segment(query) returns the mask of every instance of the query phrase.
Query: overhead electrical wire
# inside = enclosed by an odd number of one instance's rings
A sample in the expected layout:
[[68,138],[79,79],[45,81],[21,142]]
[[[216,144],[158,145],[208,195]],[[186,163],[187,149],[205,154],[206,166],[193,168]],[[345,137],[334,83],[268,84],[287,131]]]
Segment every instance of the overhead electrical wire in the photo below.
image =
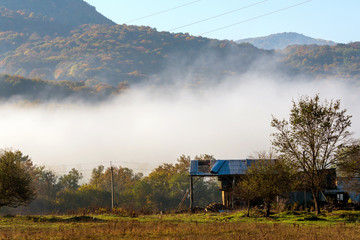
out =
[[242,10],[248,8],[252,7],[265,2],[270,1],[268,0],[264,0],[253,4],[248,5],[237,9],[222,13],[208,18],[194,22],[184,25],[177,27],[174,28],[169,30],[169,32],[186,27],[190,26],[207,21],[220,17],[226,15]]
[[[140,162],[122,161],[112,161],[112,163],[121,164],[133,164],[150,165],[159,165],[162,163],[148,162]],[[105,165],[109,164],[109,162],[84,162],[80,163],[76,163],[70,165],[100,165],[104,164]],[[55,167],[70,166],[69,164],[59,164],[55,165],[51,165],[51,167]]]
[[[138,168],[131,168],[131,170],[138,171],[151,171],[155,169],[157,167],[151,167],[153,168],[141,166]],[[46,169],[50,170],[50,171],[55,173],[58,174],[68,174],[70,170],[69,171],[63,170],[55,170],[51,167],[47,167]],[[79,169],[75,167],[74,167],[76,170],[82,173],[83,172],[90,172],[97,168]]]
[[[86,162],[88,163],[84,163],[68,164],[63,164],[46,166],[46,168],[57,174],[67,174],[68,172],[60,170],[60,171],[53,170],[54,168],[58,168],[60,167],[64,168],[65,167],[69,168],[72,167],[79,171],[80,172],[87,172],[91,171],[97,167],[100,166],[98,165],[91,169],[77,169],[76,165],[77,166],[88,165],[94,165],[98,164],[102,165],[103,164],[105,165],[110,163],[108,162],[102,162],[92,163]],[[150,171],[155,169],[157,167],[146,167],[146,165],[150,165],[157,166],[163,165],[161,163],[143,162],[134,162],[120,161],[116,161],[111,163],[119,164],[119,166],[124,165],[122,164],[133,165],[133,164],[140,165],[144,165],[139,168],[134,167],[130,169],[137,171]],[[125,167],[127,166],[122,166]]]
[[201,1],[203,0],[197,0],[195,1],[190,2],[174,7],[158,12],[145,16],[141,17],[125,22],[125,24],[126,24],[140,20],[154,16],[164,13],[181,8]]
[[[151,171],[155,169],[153,168],[135,168],[137,169],[132,169],[130,170],[137,171]],[[56,174],[62,174],[60,175],[67,174],[69,173],[69,171],[59,171],[49,170],[52,172]],[[93,169],[76,169],[77,171],[81,173],[93,171]]]
[[300,3],[283,8],[277,10],[264,14],[251,18],[238,22],[222,27],[212,30],[199,34],[200,35],[204,35],[221,30],[237,25],[254,20],[267,16],[283,11],[299,6],[307,3],[312,1],[314,0],[309,0],[301,2]]

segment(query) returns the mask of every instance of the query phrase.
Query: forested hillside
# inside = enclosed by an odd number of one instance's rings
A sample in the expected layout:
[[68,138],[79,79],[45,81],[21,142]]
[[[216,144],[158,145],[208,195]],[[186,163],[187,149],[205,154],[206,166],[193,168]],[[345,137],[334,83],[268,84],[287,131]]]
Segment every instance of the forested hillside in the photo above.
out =
[[317,39],[306,36],[305,35],[293,32],[283,32],[285,33],[270,34],[272,35],[261,37],[253,38],[249,38],[238,40],[237,43],[248,43],[252,44],[258,48],[262,49],[273,50],[280,50],[292,45],[336,45],[336,43],[332,41],[329,41],[321,39]]
[[[102,94],[113,94],[128,85],[142,83],[162,85],[175,82],[177,86],[186,86],[199,87],[214,82],[219,82],[230,76],[237,76],[250,71],[267,73],[280,72],[289,77],[299,74],[311,75],[315,77],[336,77],[359,80],[359,55],[360,43],[340,44],[334,46],[296,45],[277,51],[259,49],[248,43],[239,44],[233,41],[224,41],[192,36],[188,34],[174,34],[167,32],[158,32],[156,29],[144,26],[117,25],[97,12],[95,8],[81,0],[0,0],[0,67],[1,73],[32,79],[43,79],[44,81],[32,80],[31,85],[45,85],[52,81],[60,81],[68,87],[70,82],[74,82],[70,89],[81,87],[82,91],[99,94],[96,89],[101,89]],[[43,86],[31,88],[21,88],[33,97],[35,91],[42,91]],[[58,85],[51,83],[52,89],[59,89]],[[7,86],[10,95],[14,92]],[[294,34],[286,34],[291,39]],[[295,34],[295,39],[302,36]],[[279,39],[274,42],[282,44]]]
[[[245,72],[255,60],[261,57],[271,55],[268,51],[258,49],[249,44],[236,44],[235,42],[214,40],[200,37],[194,37],[187,34],[171,34],[167,32],[159,32],[152,28],[122,25],[111,26],[99,25],[84,25],[71,31],[68,36],[49,37],[36,34],[19,33],[12,31],[0,33],[0,66],[6,74],[14,74],[32,78],[40,78],[50,80],[86,81],[87,84],[92,85],[100,83],[107,83],[115,86],[125,81],[131,84],[145,81],[151,77],[166,81],[173,76],[181,77],[186,75],[190,71],[204,81],[210,76],[214,78],[223,78],[224,74]],[[166,70],[172,72],[166,77],[160,75]]]
[[[61,32],[85,24],[105,24],[114,25],[114,23],[96,11],[94,7],[82,0],[0,0],[0,7],[3,7],[2,14],[1,23],[7,20],[11,27],[11,30],[19,32],[19,30],[23,30],[24,28],[22,24],[35,28],[42,29],[38,26],[32,25],[29,23],[39,23],[44,22],[49,24],[42,24],[45,29],[41,32],[46,34],[49,29],[50,33],[56,31]],[[4,31],[3,26],[0,26],[1,31]],[[9,12],[5,16],[4,12]],[[53,29],[50,29],[52,24]]]
[[291,46],[282,51],[281,61],[288,66],[298,69],[301,73],[309,73],[319,77],[335,77],[345,79],[349,79],[360,80],[360,42],[354,42],[356,43],[344,44],[339,44],[335,46],[319,46],[315,45],[305,46]]

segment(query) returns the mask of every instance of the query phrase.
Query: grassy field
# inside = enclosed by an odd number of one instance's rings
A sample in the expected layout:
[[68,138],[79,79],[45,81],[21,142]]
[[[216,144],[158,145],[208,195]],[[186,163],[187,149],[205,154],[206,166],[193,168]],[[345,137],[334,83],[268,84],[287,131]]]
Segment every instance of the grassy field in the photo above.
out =
[[360,239],[360,211],[338,211],[324,214],[318,218],[312,214],[301,212],[275,214],[268,218],[261,217],[254,214],[252,218],[243,217],[243,212],[229,213],[211,213],[170,215],[156,215],[133,217],[124,217],[112,215],[82,216],[9,216],[0,218],[0,239],[319,239],[347,239]]

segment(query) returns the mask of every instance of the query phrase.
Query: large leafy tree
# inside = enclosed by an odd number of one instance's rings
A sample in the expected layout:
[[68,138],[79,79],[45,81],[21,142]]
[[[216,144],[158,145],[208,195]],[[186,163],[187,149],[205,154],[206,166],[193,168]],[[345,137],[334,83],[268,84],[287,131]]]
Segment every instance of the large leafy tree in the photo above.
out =
[[[163,164],[152,171],[149,175],[138,182],[134,188],[134,197],[136,202],[142,206],[138,207],[148,210],[164,211],[175,210],[184,196],[189,193],[189,178],[190,156],[181,155],[175,164]],[[217,182],[211,181],[206,181],[202,178],[197,180],[196,185],[194,190],[196,195],[195,204],[199,206],[205,206],[210,203],[220,200],[220,196],[218,189]],[[195,159],[203,160],[212,159],[214,158],[210,155],[204,154],[205,155],[196,156]],[[183,205],[187,205],[185,202]]]
[[58,184],[60,189],[71,190],[76,190],[80,187],[79,182],[83,177],[82,175],[77,169],[73,168],[68,173],[60,177],[59,180]]
[[57,177],[54,172],[50,171],[52,170],[48,170],[43,166],[39,166],[41,167],[36,167],[33,172],[33,180],[36,192],[37,192],[37,198],[40,198],[45,199],[49,201],[55,200],[57,191],[59,190],[57,184]]
[[290,166],[285,162],[281,160],[267,160],[263,159],[259,160],[249,168],[247,173],[248,183],[250,187],[249,195],[252,191],[253,196],[260,198],[263,200],[265,208],[265,215],[266,217],[270,215],[271,204],[275,201],[277,196],[284,196],[292,190],[294,186],[294,175],[292,171]]
[[20,151],[2,150],[0,152],[0,207],[4,206],[15,207],[28,204],[35,196],[35,192],[32,186],[32,180],[29,171],[25,168],[31,161],[28,156],[24,156]]
[[255,156],[250,156],[251,159],[259,159],[247,169],[246,174],[242,176],[235,189],[236,196],[247,203],[247,216],[250,216],[250,208],[252,200],[261,200],[264,204],[265,210],[264,215],[269,217],[271,204],[274,202],[277,197],[287,197],[287,194],[296,187],[297,183],[296,178],[296,171],[285,161],[281,159],[277,159],[277,157],[272,150],[268,152],[257,152]]
[[359,142],[351,144],[351,145],[340,148],[337,154],[338,162],[337,164],[339,169],[343,174],[348,175],[356,176],[360,174],[360,140]]
[[346,114],[346,109],[342,110],[340,107],[340,100],[332,101],[320,101],[319,94],[312,98],[305,96],[301,97],[297,102],[293,101],[292,107],[288,121],[278,119],[273,117],[271,125],[278,131],[273,134],[272,143],[282,158],[286,160],[290,163],[297,169],[303,172],[303,180],[306,185],[311,191],[313,196],[316,213],[320,213],[318,201],[320,192],[324,186],[323,184],[327,173],[324,170],[332,166],[336,163],[336,153],[338,149],[346,143],[350,135],[348,130],[351,125],[351,116]]
[[132,190],[136,183],[140,181],[142,177],[142,173],[136,173],[131,169],[124,167],[118,166],[120,167],[110,167],[105,170],[104,166],[101,165],[93,169],[90,181],[90,186],[100,191],[105,192],[111,192],[111,172],[113,172],[114,188],[114,193],[115,205],[120,207],[129,206],[134,204],[134,198]]
[[338,169],[342,177],[342,184],[343,182],[345,188],[351,191],[360,192],[360,185],[359,181],[353,179],[355,178],[359,178],[360,176],[360,141],[358,141],[348,146],[345,146],[340,149],[339,150],[337,154],[338,164],[337,162]]

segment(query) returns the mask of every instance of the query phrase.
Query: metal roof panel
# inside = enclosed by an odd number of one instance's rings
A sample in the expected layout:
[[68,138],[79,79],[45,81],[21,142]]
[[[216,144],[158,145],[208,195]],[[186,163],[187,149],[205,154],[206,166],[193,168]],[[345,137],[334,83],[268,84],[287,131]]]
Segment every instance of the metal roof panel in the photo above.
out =
[[245,174],[248,167],[254,160],[242,159],[244,160],[238,159],[236,160],[216,160],[216,161],[212,168],[205,172],[201,171],[200,172],[198,166],[200,161],[196,160],[192,160],[191,162],[190,171],[190,175],[196,176],[203,176],[205,175],[210,176],[231,175],[240,175]]

